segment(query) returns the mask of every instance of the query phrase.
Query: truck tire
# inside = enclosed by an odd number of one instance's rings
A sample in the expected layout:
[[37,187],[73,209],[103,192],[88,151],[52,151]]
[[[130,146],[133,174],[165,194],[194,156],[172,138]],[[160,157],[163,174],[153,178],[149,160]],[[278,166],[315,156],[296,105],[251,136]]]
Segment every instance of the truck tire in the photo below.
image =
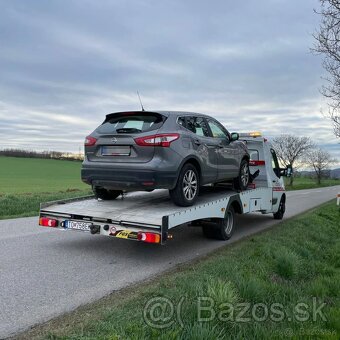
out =
[[116,190],[108,190],[103,188],[97,187],[93,187],[93,192],[95,196],[97,199],[108,200],[113,200],[117,198],[118,196],[122,194],[122,191]]
[[182,168],[179,174],[178,179],[176,185],[174,189],[169,190],[170,197],[175,204],[179,206],[190,206],[194,204],[199,194],[200,181],[198,172],[195,166],[187,162]]
[[240,166],[239,173],[238,177],[234,179],[234,185],[235,189],[240,190],[246,190],[248,186],[250,179],[249,161],[247,159],[243,159],[241,162]]
[[280,202],[279,207],[277,212],[273,214],[274,218],[274,219],[281,220],[282,220],[285,212],[285,200],[283,196],[282,195]]
[[207,225],[202,227],[203,231],[203,234],[208,238],[213,238],[219,240],[227,240],[231,238],[234,232],[235,228],[235,213],[234,209],[231,205],[227,210],[223,219],[218,219],[217,225],[215,226],[209,226]]

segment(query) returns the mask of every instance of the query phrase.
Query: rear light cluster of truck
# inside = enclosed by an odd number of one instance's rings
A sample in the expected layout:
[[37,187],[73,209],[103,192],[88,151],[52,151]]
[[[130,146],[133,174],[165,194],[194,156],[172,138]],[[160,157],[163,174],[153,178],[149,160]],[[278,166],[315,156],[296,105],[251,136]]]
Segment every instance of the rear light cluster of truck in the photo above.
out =
[[134,139],[137,145],[142,146],[154,146],[169,147],[171,143],[179,138],[179,134],[175,133],[170,133],[172,134],[159,134],[148,136],[143,137],[139,137]]
[[52,219],[45,217],[43,217],[39,219],[39,224],[40,226],[49,227],[57,227],[58,225],[58,220]]
[[137,239],[144,242],[151,243],[160,243],[161,238],[159,234],[146,232],[139,232],[137,236]]

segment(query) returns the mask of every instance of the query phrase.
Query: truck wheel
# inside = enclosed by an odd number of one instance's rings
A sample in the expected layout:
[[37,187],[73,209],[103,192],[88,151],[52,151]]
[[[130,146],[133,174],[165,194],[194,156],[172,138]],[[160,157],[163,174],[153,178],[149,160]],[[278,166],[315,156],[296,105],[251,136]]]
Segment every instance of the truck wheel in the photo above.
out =
[[285,202],[284,197],[281,197],[281,198],[278,210],[277,212],[273,214],[274,218],[274,219],[281,220],[282,220],[285,212]]
[[179,174],[178,180],[176,185],[174,189],[169,190],[170,197],[175,204],[179,206],[190,206],[194,204],[198,196],[199,192],[199,186],[200,184],[198,172],[195,166],[189,163],[184,165]]
[[97,187],[93,187],[93,192],[95,196],[97,199],[108,200],[113,200],[117,198],[118,196],[122,194],[122,191],[116,190],[108,190],[103,188]]
[[227,240],[231,238],[234,232],[235,228],[235,213],[234,209],[231,205],[226,212],[225,215],[224,219],[219,219],[216,226],[204,226],[202,227],[203,231],[203,233],[206,237],[221,240]]
[[236,189],[241,190],[246,190],[248,186],[250,178],[249,163],[247,159],[243,159],[241,162],[239,171],[239,175],[238,177],[234,179],[234,185]]

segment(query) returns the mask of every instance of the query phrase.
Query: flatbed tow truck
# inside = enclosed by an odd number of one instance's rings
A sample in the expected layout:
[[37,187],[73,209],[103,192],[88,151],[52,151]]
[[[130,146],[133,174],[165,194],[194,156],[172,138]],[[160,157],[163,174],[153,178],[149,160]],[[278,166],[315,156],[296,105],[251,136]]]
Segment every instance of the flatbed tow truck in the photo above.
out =
[[139,192],[127,193],[113,201],[98,200],[91,196],[82,197],[45,203],[41,203],[39,221],[39,225],[59,229],[66,231],[72,230],[125,239],[151,243],[165,244],[167,240],[172,238],[171,230],[176,227],[188,223],[198,226],[202,226],[204,235],[210,238],[225,240],[229,239],[232,235],[236,226],[235,219],[235,214],[243,214],[257,212],[264,214],[272,213],[275,219],[282,219],[285,211],[286,195],[282,176],[290,176],[291,168],[284,169],[280,168],[275,152],[270,143],[258,133],[248,133],[240,135],[240,139],[246,143],[250,154],[250,172],[255,178],[245,191],[235,191],[231,185],[222,183],[217,185],[203,187],[195,204],[190,207],[179,207],[173,204],[169,197],[167,190],[155,190],[151,192]]

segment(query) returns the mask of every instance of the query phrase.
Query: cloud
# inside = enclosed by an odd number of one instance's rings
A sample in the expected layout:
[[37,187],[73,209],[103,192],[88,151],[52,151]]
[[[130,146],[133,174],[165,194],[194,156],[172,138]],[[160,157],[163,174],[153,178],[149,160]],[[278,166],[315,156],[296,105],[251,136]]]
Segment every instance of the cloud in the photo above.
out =
[[2,3],[0,16],[0,133],[3,147],[21,147],[77,151],[82,145],[84,137],[100,124],[108,112],[139,109],[137,89],[141,94],[146,109],[186,110],[207,113],[219,119],[232,131],[262,130],[268,136],[289,133],[309,136],[340,160],[339,141],[333,136],[331,123],[319,112],[326,105],[318,90],[322,84],[323,71],[320,58],[311,54],[309,49],[313,44],[312,34],[316,29],[319,19],[312,9],[318,7],[318,0],[304,0],[297,2],[278,0],[231,2],[216,0],[213,4],[205,1],[163,1],[147,0],[139,1],[49,0],[34,0],[27,2],[14,0]]

